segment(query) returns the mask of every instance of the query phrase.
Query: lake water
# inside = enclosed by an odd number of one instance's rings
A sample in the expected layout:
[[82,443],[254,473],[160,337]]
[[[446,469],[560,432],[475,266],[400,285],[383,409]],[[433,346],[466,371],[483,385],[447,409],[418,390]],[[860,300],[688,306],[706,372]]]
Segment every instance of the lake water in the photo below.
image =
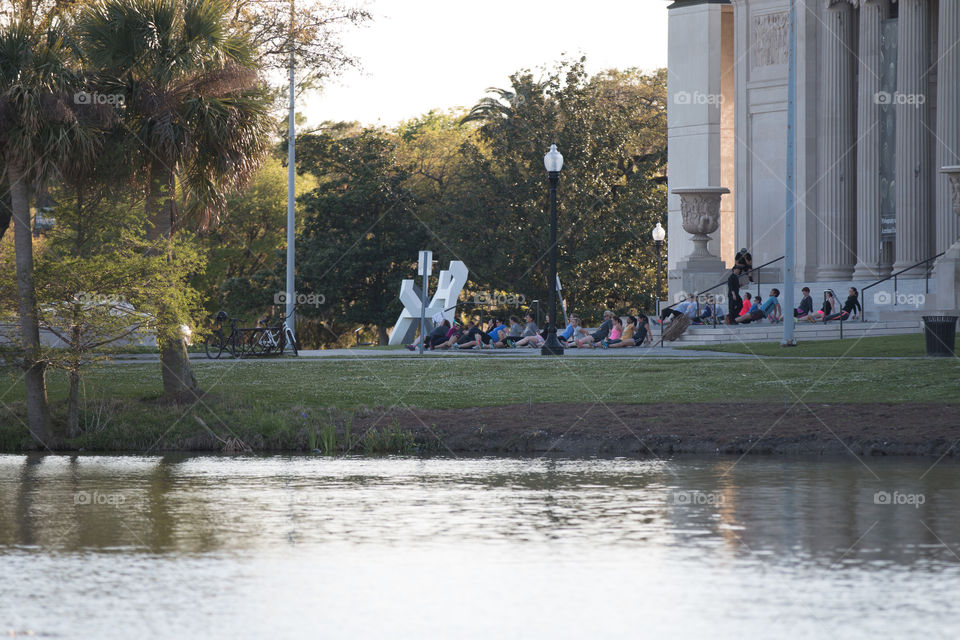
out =
[[670,460],[438,459],[411,458],[48,456],[0,455],[0,635],[64,638],[432,638],[851,637],[954,638],[960,635],[960,467],[951,461],[884,459],[683,458]]

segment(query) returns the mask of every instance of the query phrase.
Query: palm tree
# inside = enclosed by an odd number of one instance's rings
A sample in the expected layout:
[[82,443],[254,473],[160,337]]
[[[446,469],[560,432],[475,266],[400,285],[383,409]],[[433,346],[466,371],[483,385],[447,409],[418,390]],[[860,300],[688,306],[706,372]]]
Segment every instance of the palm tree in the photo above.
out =
[[[251,178],[266,151],[272,124],[269,114],[269,97],[258,82],[255,48],[231,27],[231,4],[229,0],[105,0],[84,10],[79,19],[78,39],[88,67],[96,70],[105,91],[124,95],[125,124],[131,138],[131,158],[145,186],[148,237],[160,246],[188,223],[204,227],[217,220],[224,211],[226,193]],[[189,362],[180,326],[187,320],[173,302],[158,321],[164,395],[168,400],[187,401],[196,398],[198,387]]]
[[54,435],[50,421],[45,381],[46,365],[40,344],[38,314],[33,268],[33,243],[29,199],[68,162],[82,162],[93,155],[97,146],[97,133],[83,125],[81,110],[73,98],[74,89],[78,87],[80,78],[71,65],[72,56],[61,35],[61,25],[55,24],[47,31],[41,33],[22,20],[13,20],[0,27],[0,141],[9,191],[9,206],[14,227],[19,316],[29,428],[33,437],[44,446],[52,446]]

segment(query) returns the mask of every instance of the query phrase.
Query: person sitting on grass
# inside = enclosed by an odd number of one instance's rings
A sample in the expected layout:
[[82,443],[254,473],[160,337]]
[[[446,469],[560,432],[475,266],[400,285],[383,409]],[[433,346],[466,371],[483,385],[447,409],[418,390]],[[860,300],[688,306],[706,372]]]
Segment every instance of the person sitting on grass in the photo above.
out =
[[512,347],[516,341],[522,338],[523,332],[523,326],[517,316],[510,316],[509,321],[509,328],[507,333],[501,333],[501,340],[493,345],[498,348]]
[[604,319],[597,331],[592,334],[583,337],[576,340],[576,344],[578,348],[593,347],[594,343],[599,343],[610,335],[613,325],[613,317],[614,315],[612,311],[606,310],[603,314]]
[[488,329],[486,333],[481,333],[481,342],[479,346],[481,349],[485,347],[492,348],[502,339],[502,335],[506,332],[507,328],[503,323],[502,319],[491,319],[488,325]]
[[522,338],[514,343],[514,347],[536,347],[543,344],[543,339],[539,332],[533,313],[529,312],[525,315],[526,324]]
[[567,348],[576,347],[575,340],[588,335],[586,329],[581,326],[578,314],[571,314],[569,323],[563,332],[558,335],[558,340]]
[[624,326],[623,319],[619,316],[614,316],[613,321],[613,325],[611,329],[610,334],[607,340],[620,340],[624,331]]
[[[447,332],[450,327],[450,322],[444,318],[442,323],[433,328],[427,336],[423,347],[429,349],[435,345],[445,341],[445,337]],[[415,351],[421,340],[422,335],[416,339],[413,343],[406,345],[406,348],[411,351]]]
[[858,292],[857,288],[851,287],[848,292],[848,296],[840,311],[823,318],[824,323],[829,321],[838,319],[843,322],[849,318],[856,319],[861,311],[862,313],[862,307],[859,301]]
[[637,314],[637,327],[633,338],[636,346],[640,346],[652,344],[652,333],[650,330],[648,315],[641,313]]
[[637,318],[629,314],[626,319],[625,327],[619,317],[615,319],[615,329],[618,321],[623,328],[622,333],[619,338],[615,338],[612,330],[611,336],[601,342],[602,348],[619,348],[633,346],[635,345],[634,338],[636,334],[637,324]]
[[454,349],[466,350],[475,348],[482,342],[480,336],[482,332],[479,326],[472,320],[468,322],[466,330],[453,346]]
[[798,306],[794,311],[794,316],[798,321],[807,320],[813,323],[813,301],[811,296],[809,287],[805,286],[801,290],[802,298]]
[[[748,315],[737,319],[737,324],[743,324],[767,317],[774,313],[779,305],[778,297],[781,293],[777,288],[772,288],[767,300],[760,303],[756,306],[756,310],[752,309]],[[757,296],[758,303],[761,298]]]
[[464,326],[459,321],[455,320],[446,335],[446,340],[433,346],[432,350],[442,350],[451,348],[462,336],[464,332]]

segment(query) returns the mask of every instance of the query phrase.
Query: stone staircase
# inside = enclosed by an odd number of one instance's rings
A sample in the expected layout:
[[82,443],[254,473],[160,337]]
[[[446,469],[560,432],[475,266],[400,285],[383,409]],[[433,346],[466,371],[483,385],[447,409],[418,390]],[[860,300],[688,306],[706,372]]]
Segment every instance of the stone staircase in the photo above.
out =
[[[862,322],[858,320],[812,324],[805,322],[796,324],[795,336],[798,341],[821,340],[833,340],[841,338],[841,326],[843,339],[853,339],[870,336],[883,336],[922,333],[922,322],[918,319],[896,319]],[[763,321],[740,326],[720,325],[693,325],[676,342],[666,344],[676,346],[699,345],[734,344],[742,342],[781,342],[783,335],[783,325]],[[660,330],[658,326],[654,326],[654,340],[659,339]]]

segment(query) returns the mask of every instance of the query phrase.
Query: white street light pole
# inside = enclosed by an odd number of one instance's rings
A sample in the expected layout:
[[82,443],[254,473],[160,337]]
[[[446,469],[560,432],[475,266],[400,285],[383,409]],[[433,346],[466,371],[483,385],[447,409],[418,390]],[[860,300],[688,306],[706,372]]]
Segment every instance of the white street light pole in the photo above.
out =
[[795,346],[796,342],[794,333],[795,325],[794,317],[795,301],[794,291],[795,281],[795,209],[796,205],[795,182],[796,99],[796,13],[795,0],[790,0],[788,58],[788,83],[786,173],[786,199],[784,251],[784,286],[782,312],[783,318],[783,335],[782,346]]
[[288,168],[287,228],[286,283],[285,332],[289,341],[295,340],[295,301],[296,297],[295,286],[295,209],[294,205],[295,193],[295,88],[294,65],[294,0],[290,0],[290,34],[289,95]]

